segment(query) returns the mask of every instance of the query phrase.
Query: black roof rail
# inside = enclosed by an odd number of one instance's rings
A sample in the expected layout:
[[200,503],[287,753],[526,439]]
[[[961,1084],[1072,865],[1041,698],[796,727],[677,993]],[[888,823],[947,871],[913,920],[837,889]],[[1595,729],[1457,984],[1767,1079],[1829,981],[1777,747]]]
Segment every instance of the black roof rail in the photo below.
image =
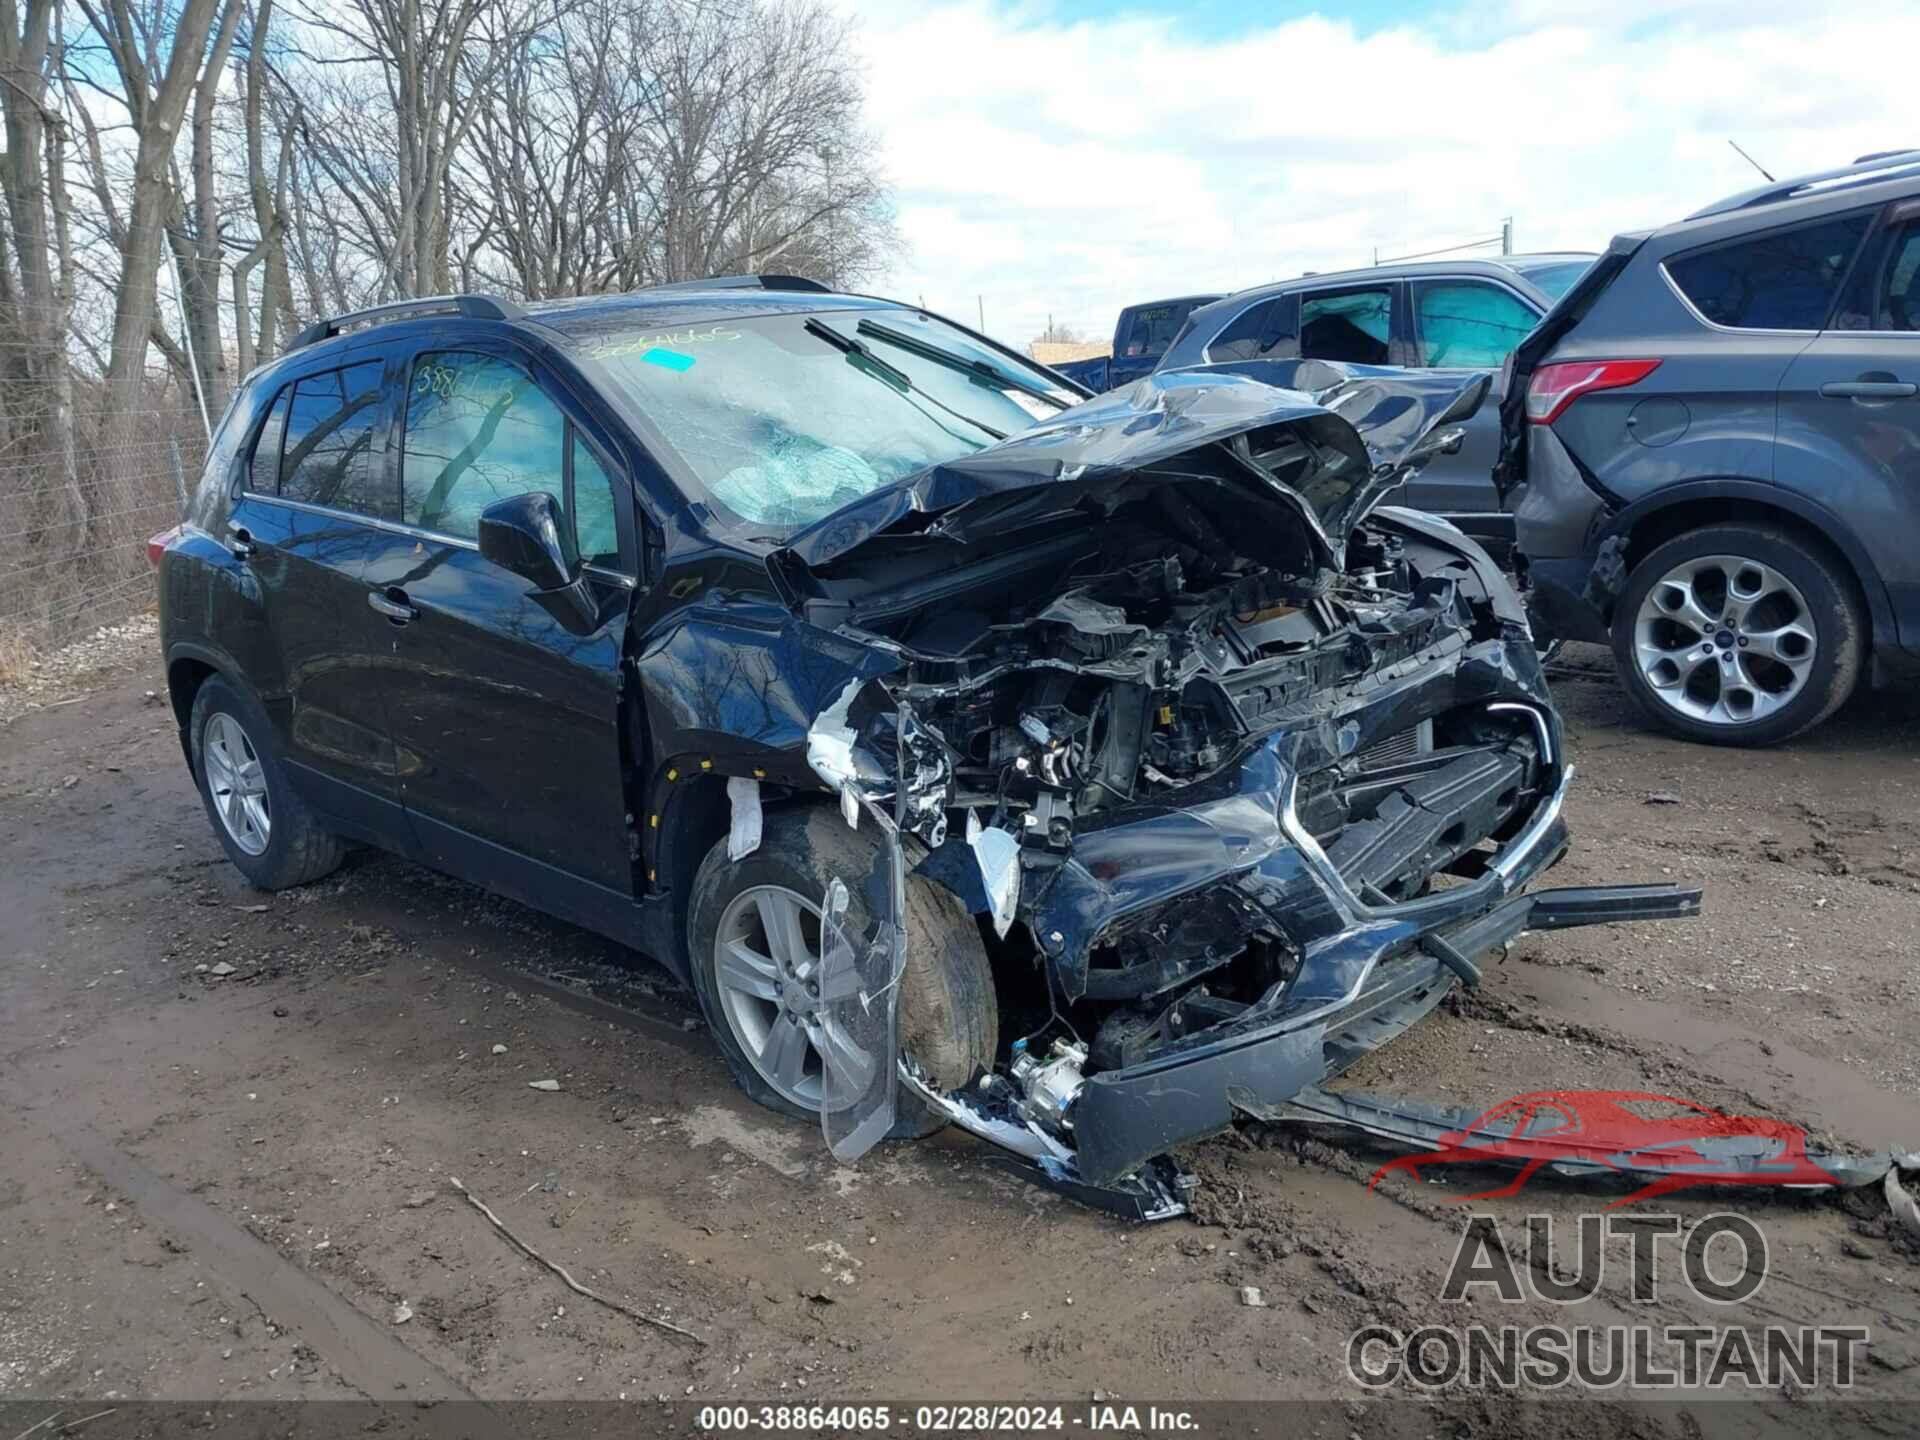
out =
[[658,284],[641,288],[648,290],[757,289],[819,293],[832,293],[829,286],[806,277],[783,274],[750,274],[714,277]]
[[1796,197],[1811,192],[1831,193],[1910,175],[1920,175],[1920,149],[1909,148],[1875,153],[1861,157],[1852,164],[1827,171],[1785,179],[1731,196],[1694,212],[1685,218],[1690,220],[1731,213],[1740,210]]
[[301,330],[286,347],[290,351],[333,337],[354,326],[438,314],[456,314],[470,318],[510,321],[525,319],[526,313],[514,302],[470,293],[399,300],[324,319]]

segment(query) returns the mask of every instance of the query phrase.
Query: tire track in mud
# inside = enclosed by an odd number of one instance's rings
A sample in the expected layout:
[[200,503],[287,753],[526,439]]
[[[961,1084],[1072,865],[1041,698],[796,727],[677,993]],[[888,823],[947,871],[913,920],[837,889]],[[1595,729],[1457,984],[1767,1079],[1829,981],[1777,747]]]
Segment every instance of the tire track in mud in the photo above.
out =
[[474,1399],[473,1392],[213,1207],[169,1182],[124,1152],[88,1124],[66,1117],[57,1132],[31,1117],[42,1101],[9,1084],[0,1093],[17,1121],[37,1132],[42,1142],[64,1152],[184,1247],[209,1274],[248,1300],[278,1328],[293,1332],[345,1382],[370,1399],[401,1400]]

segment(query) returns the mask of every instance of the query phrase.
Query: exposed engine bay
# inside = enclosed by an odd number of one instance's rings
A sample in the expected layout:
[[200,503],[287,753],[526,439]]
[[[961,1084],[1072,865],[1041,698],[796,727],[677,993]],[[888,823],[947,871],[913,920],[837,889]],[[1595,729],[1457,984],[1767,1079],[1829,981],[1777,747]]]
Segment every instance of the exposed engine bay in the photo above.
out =
[[[1228,1123],[1238,1102],[1283,1100],[1428,1012],[1456,982],[1477,979],[1473,957],[1541,919],[1517,890],[1565,852],[1558,807],[1568,774],[1528,628],[1505,580],[1473,543],[1434,517],[1374,505],[1438,443],[1430,433],[1451,416],[1370,380],[1315,397],[1325,407],[1116,473],[1071,473],[954,507],[896,505],[855,537],[828,536],[808,554],[809,617],[889,660],[885,673],[852,682],[811,731],[809,763],[838,792],[850,824],[869,812],[889,836],[893,874],[867,880],[875,934],[844,938],[843,963],[863,967],[844,1025],[880,1043],[871,1010],[910,962],[886,916],[909,870],[946,887],[993,927],[1004,1054],[992,1073],[946,1091],[902,1057],[902,1079],[921,1100],[1022,1157],[1062,1187],[1125,1195],[1132,1214],[1168,1213],[1181,1202],[1164,1148]],[[1590,906],[1593,919],[1688,913],[1676,891],[1655,886]],[[1395,456],[1337,416],[1357,394],[1393,422]],[[869,1099],[860,1124],[826,1127],[844,1159],[877,1137],[881,1104]],[[1550,923],[1593,923],[1570,901]],[[1159,1081],[1168,1066],[1184,1066],[1179,1093]]]

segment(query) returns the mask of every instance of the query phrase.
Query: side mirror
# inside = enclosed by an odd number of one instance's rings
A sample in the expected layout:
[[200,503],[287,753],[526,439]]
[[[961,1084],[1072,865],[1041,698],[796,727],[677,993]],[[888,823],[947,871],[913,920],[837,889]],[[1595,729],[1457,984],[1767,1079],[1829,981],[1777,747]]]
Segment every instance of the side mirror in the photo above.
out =
[[546,492],[530,492],[497,502],[482,511],[477,535],[481,557],[528,581],[536,591],[557,591],[574,584],[582,568],[571,527],[565,521],[558,501]]
[[1461,425],[1479,411],[1491,386],[1492,375],[1483,373],[1462,389],[1430,423],[1425,431],[1396,461],[1397,466],[1408,473],[1438,456],[1458,454],[1466,435]]
[[1483,373],[1461,390],[1432,423],[1433,430],[1463,423],[1477,413],[1491,388],[1492,378],[1491,373]]

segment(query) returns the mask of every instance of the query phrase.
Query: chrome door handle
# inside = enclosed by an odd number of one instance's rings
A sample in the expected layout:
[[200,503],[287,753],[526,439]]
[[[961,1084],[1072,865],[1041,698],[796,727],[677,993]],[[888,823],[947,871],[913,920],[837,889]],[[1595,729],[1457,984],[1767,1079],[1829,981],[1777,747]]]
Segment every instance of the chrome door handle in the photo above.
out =
[[1886,399],[1912,398],[1920,391],[1920,384],[1887,380],[1857,380],[1822,384],[1820,394],[1827,398]]
[[230,523],[228,548],[235,557],[243,560],[253,556],[256,548],[252,535],[246,527]]
[[418,617],[418,611],[406,601],[405,592],[396,589],[388,591],[373,591],[368,594],[369,607],[386,617],[395,625],[403,625]]

